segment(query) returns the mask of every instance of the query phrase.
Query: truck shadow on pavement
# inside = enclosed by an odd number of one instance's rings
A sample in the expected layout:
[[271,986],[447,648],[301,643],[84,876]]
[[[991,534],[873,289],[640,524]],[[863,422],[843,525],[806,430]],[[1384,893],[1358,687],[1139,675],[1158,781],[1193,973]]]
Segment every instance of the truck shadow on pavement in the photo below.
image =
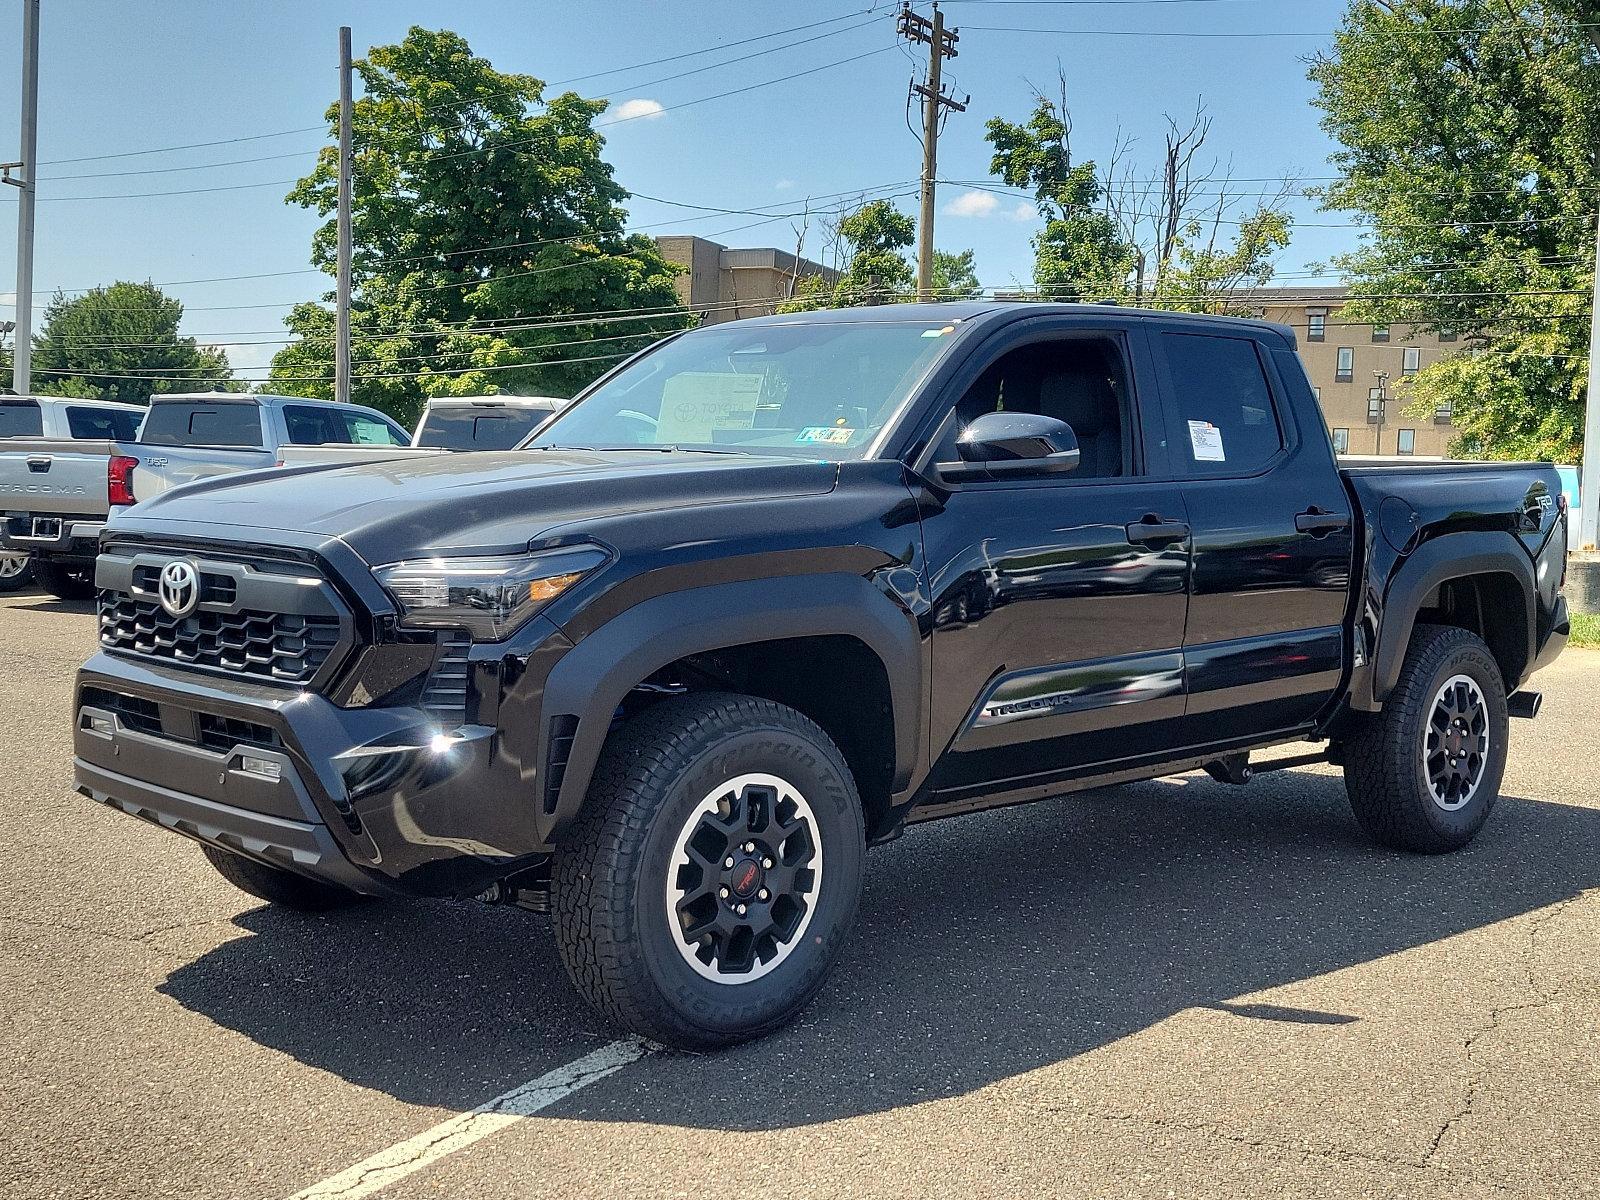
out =
[[[1541,909],[1600,884],[1600,811],[1507,797],[1473,847],[1441,858],[1400,855],[1371,848],[1351,820],[1338,778],[1289,771],[1260,778],[1245,791],[1203,781],[1146,784],[921,827],[871,855],[861,917],[845,959],[820,998],[792,1029],[713,1057],[661,1056],[611,1082],[585,1092],[574,1116],[735,1130],[785,1128],[957,1095],[1105,1045],[1187,1008],[1208,1007],[1259,1020],[1340,1025],[1360,1016],[1238,1001],[1242,996],[1372,960]],[[569,987],[545,922],[521,913],[452,904],[382,905],[315,919],[259,908],[236,920],[248,932],[173,972],[160,990],[213,1021],[349,1081],[409,1102],[465,1110],[614,1036]],[[749,1080],[767,1079],[753,1105]]]

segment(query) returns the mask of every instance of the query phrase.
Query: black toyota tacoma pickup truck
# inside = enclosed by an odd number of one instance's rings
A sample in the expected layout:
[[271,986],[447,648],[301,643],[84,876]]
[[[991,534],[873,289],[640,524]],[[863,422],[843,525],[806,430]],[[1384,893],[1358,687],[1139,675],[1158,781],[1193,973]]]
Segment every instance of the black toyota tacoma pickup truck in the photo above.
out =
[[77,787],[88,797],[195,839],[220,873],[252,895],[294,908],[323,908],[377,895],[468,896],[550,911],[560,952],[580,992],[617,1023],[671,1046],[708,1047],[763,1033],[789,1020],[822,984],[855,916],[868,847],[919,821],[1204,767],[1229,783],[1249,779],[1251,751],[1292,742],[1343,768],[1356,819],[1382,845],[1432,854],[1465,846],[1491,814],[1507,759],[1509,716],[1534,716],[1539,696],[1520,688],[1565,645],[1565,510],[1556,472],[1543,464],[1337,464],[1289,329],[1256,321],[1077,306],[953,302],[761,318],[685,332],[621,364],[517,451],[296,469],[186,485],[116,517],[96,563],[101,650],[79,672],[74,710]]

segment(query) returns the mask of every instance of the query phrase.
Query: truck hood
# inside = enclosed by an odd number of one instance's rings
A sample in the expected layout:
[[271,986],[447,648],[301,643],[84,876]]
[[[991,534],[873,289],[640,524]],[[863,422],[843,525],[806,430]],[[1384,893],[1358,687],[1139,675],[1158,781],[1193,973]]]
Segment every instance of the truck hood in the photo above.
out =
[[371,564],[434,554],[517,551],[565,526],[638,512],[709,504],[824,494],[834,486],[838,467],[831,462],[685,451],[521,451],[406,456],[379,462],[277,469],[217,478],[177,488],[131,508],[114,523],[120,528],[271,543],[273,530],[340,538]]

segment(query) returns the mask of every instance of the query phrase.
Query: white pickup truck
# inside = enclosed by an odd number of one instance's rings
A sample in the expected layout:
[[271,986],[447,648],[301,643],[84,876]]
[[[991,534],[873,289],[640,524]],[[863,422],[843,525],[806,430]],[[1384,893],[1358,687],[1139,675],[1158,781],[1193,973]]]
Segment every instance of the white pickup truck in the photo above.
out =
[[[144,415],[143,426],[111,428],[96,442],[84,442],[47,438],[0,442],[0,540],[7,551],[31,553],[37,583],[51,594],[81,600],[93,593],[93,563],[100,533],[109,513],[180,485],[220,475],[282,466],[288,447],[410,447],[411,435],[387,416],[370,408],[313,399],[246,393],[193,393],[153,397],[148,409],[130,408],[134,416]],[[29,400],[45,409],[64,404],[70,420],[71,407],[92,402]]]
[[0,592],[16,591],[37,579],[51,592],[59,582],[54,564],[47,560],[39,571],[32,555],[36,550],[78,540],[93,543],[104,523],[107,469],[114,442],[132,442],[147,411],[141,406],[105,401],[55,397],[0,396],[0,517],[6,545],[0,552]]

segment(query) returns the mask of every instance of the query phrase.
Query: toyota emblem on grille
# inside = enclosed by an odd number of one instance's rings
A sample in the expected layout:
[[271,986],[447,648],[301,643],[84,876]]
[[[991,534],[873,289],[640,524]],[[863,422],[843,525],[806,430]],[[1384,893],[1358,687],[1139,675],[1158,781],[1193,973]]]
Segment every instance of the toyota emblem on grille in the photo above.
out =
[[171,616],[181,618],[193,611],[199,601],[200,581],[196,568],[187,561],[175,560],[165,565],[161,571],[158,583],[158,595],[161,606]]

